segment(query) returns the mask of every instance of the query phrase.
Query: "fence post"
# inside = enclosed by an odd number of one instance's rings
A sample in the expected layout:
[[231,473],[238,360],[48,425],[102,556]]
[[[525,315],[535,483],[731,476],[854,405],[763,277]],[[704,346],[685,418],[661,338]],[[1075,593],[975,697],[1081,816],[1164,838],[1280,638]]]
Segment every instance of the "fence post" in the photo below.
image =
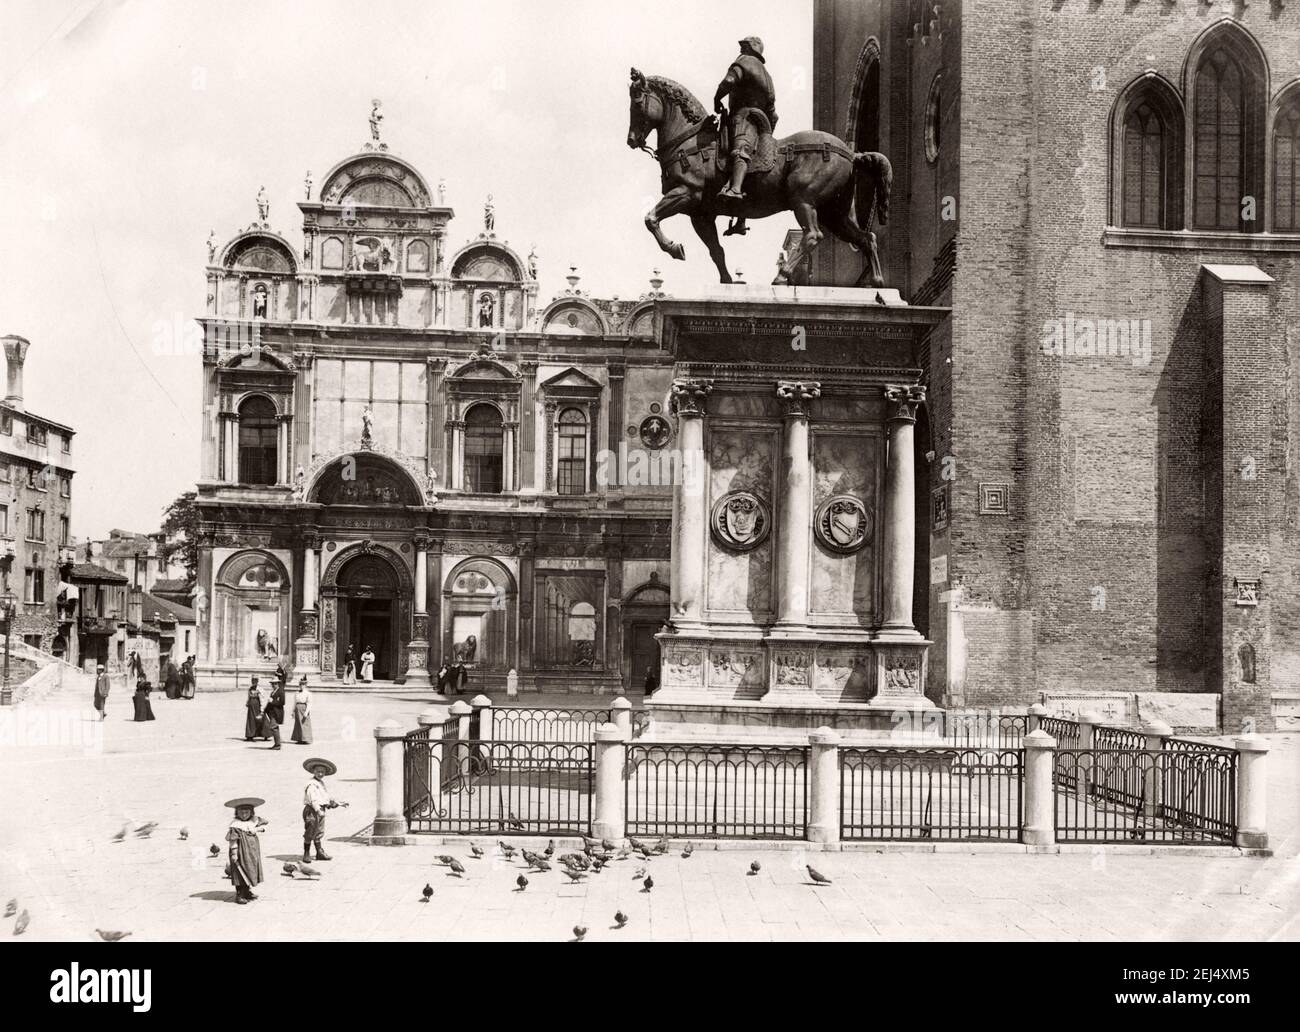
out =
[[372,833],[373,838],[400,836],[409,832],[405,815],[404,752],[405,732],[400,724],[390,719],[374,727],[374,736],[376,743],[376,809]]
[[458,775],[463,778],[469,778],[471,770],[472,747],[463,743],[469,740],[470,734],[472,707],[463,700],[457,700],[449,709],[449,715],[458,719],[457,743],[453,748],[458,760],[459,771]]
[[592,837],[621,842],[625,835],[625,790],[623,777],[627,739],[622,729],[611,723],[605,723],[594,730],[594,769],[595,779],[592,822]]
[[1053,771],[1056,742],[1047,732],[1037,728],[1027,734],[1024,740],[1024,825],[1021,838],[1026,845],[1050,846],[1055,844],[1055,829]]
[[1146,739],[1145,751],[1151,756],[1151,776],[1146,779],[1144,789],[1144,810],[1150,820],[1156,818],[1163,806],[1165,765],[1162,759],[1164,739],[1172,735],[1173,731],[1169,725],[1156,719],[1151,719],[1139,729]]
[[839,844],[841,831],[839,750],[840,736],[831,728],[824,726],[809,733],[810,752],[808,768],[809,788],[809,814],[806,833],[808,841],[830,845]]
[[1041,703],[1035,703],[1029,707],[1027,714],[1027,732],[1031,733],[1040,729],[1042,718],[1049,715],[1047,708]]
[[1237,790],[1237,822],[1236,845],[1242,848],[1266,849],[1268,845],[1266,810],[1268,743],[1262,736],[1252,733],[1235,738],[1234,746],[1239,755]]
[[1079,749],[1084,750],[1095,749],[1094,738],[1096,728],[1104,723],[1103,718],[1094,711],[1080,712],[1078,717],[1079,733]]
[[632,723],[631,704],[629,700],[622,696],[618,696],[611,702],[611,722],[624,733],[625,740],[630,741],[632,737]]
[[434,744],[441,736],[438,730],[445,719],[436,709],[429,708],[423,711],[418,716],[417,721],[421,728],[429,729],[428,738],[430,745],[427,750],[426,759],[430,789],[431,793],[437,794],[441,781],[442,749]]
[[487,754],[491,756],[491,748],[490,744],[493,738],[493,721],[494,717],[492,700],[484,695],[480,694],[471,699],[470,704],[474,711],[477,718],[478,734],[478,739],[487,744]]

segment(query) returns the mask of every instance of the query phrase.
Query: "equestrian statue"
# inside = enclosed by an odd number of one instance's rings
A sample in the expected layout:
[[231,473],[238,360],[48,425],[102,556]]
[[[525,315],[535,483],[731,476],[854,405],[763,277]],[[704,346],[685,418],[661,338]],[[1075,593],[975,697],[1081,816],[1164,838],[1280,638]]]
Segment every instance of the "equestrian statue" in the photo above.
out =
[[[775,91],[764,62],[762,41],[747,36],[714,95],[715,117],[708,114],[695,95],[673,80],[631,69],[629,148],[648,151],[660,162],[663,196],[644,220],[661,249],[676,259],[685,259],[684,245],[667,239],[659,225],[664,218],[686,212],[719,272],[721,283],[732,282],[714,221],[720,215],[733,219],[724,235],[746,233],[748,220],[791,210],[803,231],[801,248],[784,262],[777,279],[788,282],[796,265],[814,249],[827,230],[867,255],[868,261],[857,286],[884,287],[872,221],[886,224],[893,171],[886,156],[877,152],[856,152],[831,133],[805,130],[776,140]],[[859,177],[866,183],[867,211],[855,212]],[[658,133],[653,151],[646,142],[652,130]]]

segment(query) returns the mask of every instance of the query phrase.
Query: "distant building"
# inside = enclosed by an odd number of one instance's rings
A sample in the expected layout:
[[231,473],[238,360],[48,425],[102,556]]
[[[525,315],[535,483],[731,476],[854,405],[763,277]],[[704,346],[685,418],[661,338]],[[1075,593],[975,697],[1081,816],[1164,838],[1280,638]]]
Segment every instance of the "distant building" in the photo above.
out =
[[126,576],[131,585],[151,592],[159,581],[168,582],[186,577],[185,567],[179,561],[168,562],[163,553],[167,538],[163,532],[137,533],[120,529],[111,529],[107,538],[90,540],[78,544],[79,557]]
[[23,369],[30,342],[20,336],[1,337],[7,361],[7,391],[0,405],[0,553],[4,590],[16,596],[17,607],[11,634],[29,645],[76,661],[77,636],[67,609],[59,604],[61,589],[60,567],[72,560],[70,521],[73,470],[71,463],[73,429],[25,410],[23,394]]

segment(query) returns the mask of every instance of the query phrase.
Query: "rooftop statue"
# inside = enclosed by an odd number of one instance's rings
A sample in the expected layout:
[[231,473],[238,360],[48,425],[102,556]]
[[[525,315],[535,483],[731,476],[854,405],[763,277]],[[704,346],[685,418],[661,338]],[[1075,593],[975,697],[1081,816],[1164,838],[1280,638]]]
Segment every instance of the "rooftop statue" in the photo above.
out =
[[[805,130],[777,140],[772,134],[777,120],[773,83],[765,68],[762,42],[748,36],[715,92],[714,104],[719,117],[711,117],[696,97],[675,81],[631,70],[628,147],[647,150],[660,162],[663,197],[645,217],[645,224],[663,250],[676,259],[685,259],[684,245],[666,238],[659,224],[663,219],[685,212],[706,247],[723,283],[733,282],[714,222],[718,215],[735,219],[728,233],[745,233],[747,218],[760,218],[791,210],[803,231],[801,248],[782,265],[781,278],[790,279],[797,261],[810,254],[826,230],[864,252],[869,259],[858,286],[885,286],[871,222],[886,224],[892,169],[885,154],[855,151],[832,133]],[[860,176],[869,188],[869,210],[854,211]],[[646,139],[655,131],[657,147],[650,151]]]

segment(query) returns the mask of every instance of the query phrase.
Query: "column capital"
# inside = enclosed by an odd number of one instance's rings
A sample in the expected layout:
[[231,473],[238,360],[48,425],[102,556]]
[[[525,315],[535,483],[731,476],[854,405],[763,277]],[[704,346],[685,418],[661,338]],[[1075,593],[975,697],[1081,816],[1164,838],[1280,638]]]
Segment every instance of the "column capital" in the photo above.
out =
[[785,418],[805,418],[809,415],[808,404],[821,396],[821,386],[820,382],[804,381],[778,381],[776,385],[776,394],[785,405]]
[[320,545],[320,535],[315,529],[301,532],[300,538],[303,548],[308,549],[317,549]]
[[912,384],[910,385],[888,385],[884,387],[884,397],[890,408],[886,417],[889,422],[900,421],[915,423],[918,406],[926,400],[925,385]]
[[416,533],[414,536],[414,546],[418,553],[428,553],[432,540],[431,536],[426,533]]
[[680,378],[673,380],[671,388],[671,409],[674,414],[683,417],[703,417],[705,413],[705,404],[707,397],[713,390],[713,381]]

